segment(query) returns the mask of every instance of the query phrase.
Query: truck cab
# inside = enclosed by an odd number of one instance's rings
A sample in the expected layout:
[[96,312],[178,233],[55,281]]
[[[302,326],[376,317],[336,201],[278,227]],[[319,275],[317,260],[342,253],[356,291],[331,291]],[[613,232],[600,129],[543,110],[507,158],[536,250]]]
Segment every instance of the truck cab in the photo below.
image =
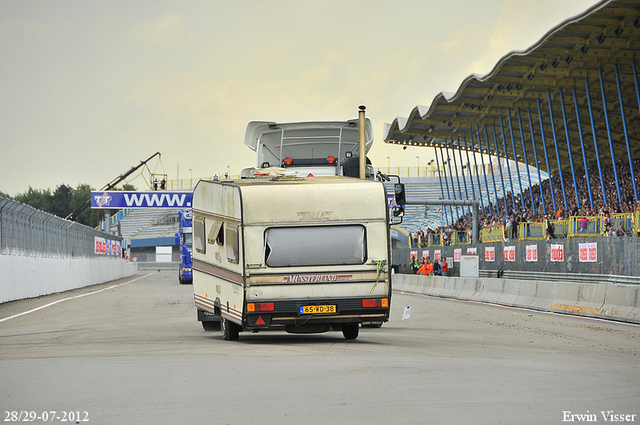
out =
[[175,235],[176,239],[176,245],[178,245],[180,250],[180,259],[181,259],[178,276],[179,282],[182,284],[192,283],[193,278],[192,271],[192,227],[191,210],[178,210],[179,230]]

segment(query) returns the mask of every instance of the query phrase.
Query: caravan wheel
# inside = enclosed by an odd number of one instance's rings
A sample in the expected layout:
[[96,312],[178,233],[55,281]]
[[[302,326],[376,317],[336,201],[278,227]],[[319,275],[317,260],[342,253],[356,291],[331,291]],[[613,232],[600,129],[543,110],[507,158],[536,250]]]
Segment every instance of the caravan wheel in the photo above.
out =
[[239,332],[238,325],[228,320],[221,316],[220,323],[221,327],[222,335],[225,340],[239,340]]

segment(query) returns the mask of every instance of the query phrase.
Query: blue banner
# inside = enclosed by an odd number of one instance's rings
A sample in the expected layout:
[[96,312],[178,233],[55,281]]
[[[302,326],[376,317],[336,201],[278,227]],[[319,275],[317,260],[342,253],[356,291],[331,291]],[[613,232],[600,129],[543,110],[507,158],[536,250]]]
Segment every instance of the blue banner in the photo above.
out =
[[91,197],[91,207],[94,209],[111,209],[134,208],[191,208],[193,193],[190,191],[161,191],[139,192],[115,191],[108,191],[100,192],[94,191]]

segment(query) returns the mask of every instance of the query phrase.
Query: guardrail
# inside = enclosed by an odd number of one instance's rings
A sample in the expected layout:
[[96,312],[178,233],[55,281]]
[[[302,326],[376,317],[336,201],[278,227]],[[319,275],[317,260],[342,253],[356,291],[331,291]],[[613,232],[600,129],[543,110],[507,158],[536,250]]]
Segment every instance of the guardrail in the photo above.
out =
[[456,231],[452,233],[452,239],[451,244],[454,245],[466,245],[471,243],[471,238],[469,232],[470,231]]
[[[610,215],[609,222],[610,226],[615,230],[621,229],[626,235],[635,235],[636,231],[637,220],[635,218],[633,213],[615,213]],[[603,231],[607,230],[603,228]]]
[[500,225],[498,226],[494,226],[486,227],[480,230],[480,238],[481,242],[502,242],[505,240],[504,233],[505,225]]
[[567,238],[569,231],[569,220],[559,220],[550,222],[550,226],[553,228],[553,233],[552,238]]
[[[606,225],[607,219],[611,229],[615,231],[621,228],[626,236],[640,236],[640,210],[633,213],[612,214],[609,218],[601,215],[597,216],[573,216],[566,220],[558,220],[539,222],[522,222],[518,225],[516,238],[512,238],[510,232],[505,236],[505,225],[488,226],[479,230],[480,242],[484,243],[503,242],[507,239],[525,241],[565,238],[576,238],[606,236],[608,227]],[[458,245],[471,243],[471,239],[468,231],[464,232],[457,231],[453,233],[450,242],[446,241],[446,245]],[[429,235],[430,238],[420,246],[437,246],[445,244],[439,233]]]
[[[632,276],[607,275],[599,274],[574,274],[546,272],[519,271],[507,270],[499,273],[502,278],[509,279],[528,280],[537,281],[541,280],[557,282],[588,283],[598,282],[599,283],[622,284],[631,284],[640,285],[640,277]],[[494,278],[498,277],[498,271],[481,270],[478,277],[490,278]]]
[[519,224],[518,235],[518,240],[541,240],[546,238],[546,233],[547,227],[546,223],[542,222],[523,222]]
[[569,222],[569,226],[568,237],[578,237],[599,236],[603,234],[602,217],[600,216],[595,217],[591,216],[571,216]]
[[432,246],[442,246],[443,244],[443,238],[441,234],[435,234],[431,233],[427,235],[427,246],[431,247]]

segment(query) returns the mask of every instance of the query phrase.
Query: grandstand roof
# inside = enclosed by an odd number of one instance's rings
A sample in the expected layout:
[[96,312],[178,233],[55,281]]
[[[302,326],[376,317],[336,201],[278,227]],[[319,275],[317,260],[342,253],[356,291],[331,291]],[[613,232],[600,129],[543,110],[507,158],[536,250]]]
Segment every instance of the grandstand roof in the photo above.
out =
[[[627,140],[624,129],[626,123],[629,147],[633,158],[640,159],[640,119],[636,64],[640,51],[640,0],[632,1],[605,0],[598,3],[583,13],[566,20],[552,29],[535,44],[525,51],[513,51],[504,56],[489,73],[483,76],[471,75],[464,80],[455,94],[442,92],[436,96],[429,107],[415,106],[407,118],[398,117],[384,128],[384,141],[393,144],[430,147],[440,146],[445,140],[457,147],[471,146],[470,133],[475,140],[475,152],[485,151],[488,142],[491,153],[495,154],[493,137],[484,134],[485,126],[499,141],[504,133],[508,158],[515,159],[522,150],[521,133],[526,143],[527,155],[532,162],[532,133],[537,149],[537,163],[545,164],[544,144],[555,159],[554,139],[563,144],[558,151],[563,168],[569,166],[567,136],[572,154],[582,159],[581,135],[583,139],[587,161],[595,160],[596,153],[593,141],[592,122],[602,162],[610,164],[609,129],[616,160],[627,160]],[[551,170],[558,170],[557,161],[550,161]],[[511,134],[515,137],[516,153],[512,149]],[[498,148],[502,157],[504,153],[502,142]],[[481,150],[477,142],[479,136],[483,144]],[[607,109],[603,108],[603,92]]]

